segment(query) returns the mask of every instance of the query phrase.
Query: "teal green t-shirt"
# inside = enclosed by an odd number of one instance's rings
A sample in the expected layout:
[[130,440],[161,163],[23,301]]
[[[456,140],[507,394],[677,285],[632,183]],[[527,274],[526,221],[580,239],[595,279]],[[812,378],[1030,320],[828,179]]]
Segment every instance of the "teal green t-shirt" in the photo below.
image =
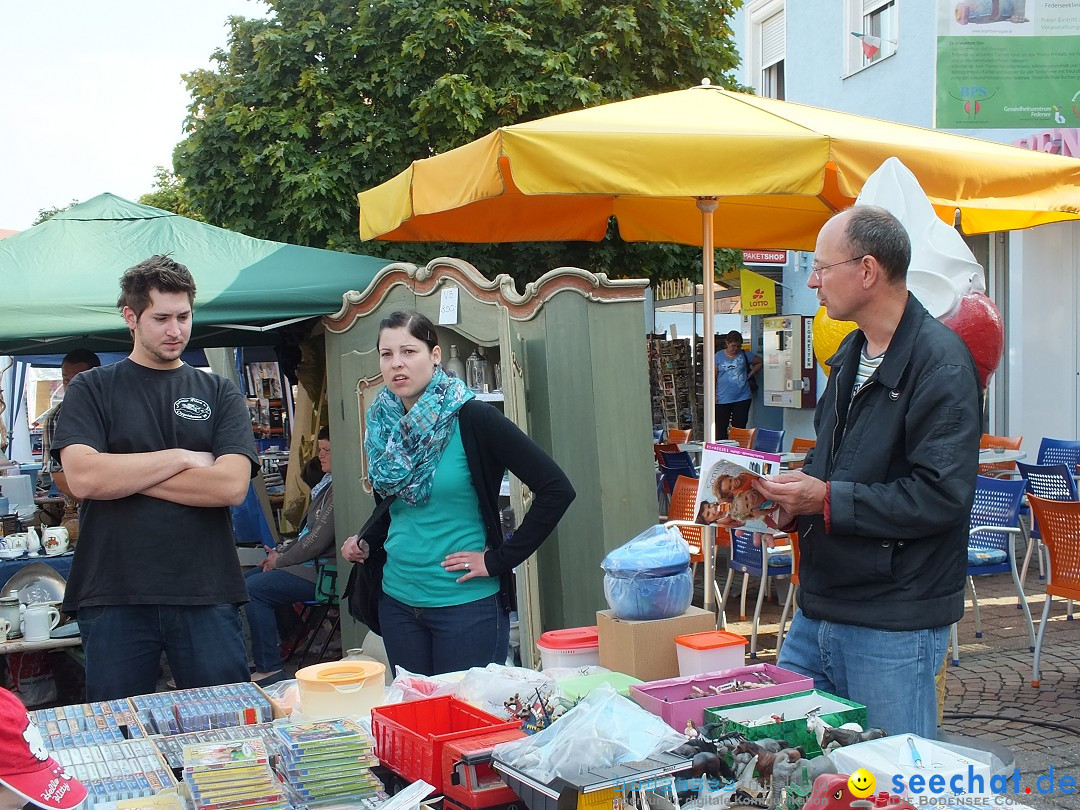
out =
[[436,468],[430,497],[424,505],[412,505],[398,499],[390,507],[391,524],[386,543],[387,561],[384,570],[383,591],[396,599],[413,607],[448,607],[478,600],[498,592],[500,584],[498,577],[475,577],[463,583],[455,582],[464,572],[448,572],[440,566],[447,553],[464,551],[483,551],[486,547],[486,536],[478,502],[467,463],[458,425],[455,421],[453,434]]

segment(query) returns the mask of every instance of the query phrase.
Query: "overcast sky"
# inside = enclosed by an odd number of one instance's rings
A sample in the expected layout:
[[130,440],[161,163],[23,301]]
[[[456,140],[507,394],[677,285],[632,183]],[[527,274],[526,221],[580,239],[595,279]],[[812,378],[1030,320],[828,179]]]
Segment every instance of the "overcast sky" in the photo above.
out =
[[172,149],[181,138],[188,97],[180,74],[209,65],[212,51],[227,44],[227,18],[231,15],[253,17],[266,15],[266,6],[257,0],[104,0],[89,2],[70,0],[0,0],[0,73],[4,78],[0,124],[0,229],[22,230],[30,226],[41,209],[62,206],[108,192],[133,200],[152,190],[155,165],[171,166]]

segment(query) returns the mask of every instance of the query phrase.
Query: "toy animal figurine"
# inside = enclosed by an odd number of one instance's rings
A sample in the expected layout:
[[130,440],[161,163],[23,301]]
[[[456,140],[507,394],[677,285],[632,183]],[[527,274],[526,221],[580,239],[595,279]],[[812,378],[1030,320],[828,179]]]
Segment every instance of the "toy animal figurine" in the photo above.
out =
[[758,757],[754,756],[746,764],[744,768],[740,771],[738,779],[732,787],[732,797],[730,801],[732,805],[765,807],[765,798],[768,792],[753,778],[758,764]]
[[790,805],[786,800],[787,794],[791,793],[793,786],[801,786],[803,795],[809,792],[816,778],[823,774],[836,774],[836,768],[829,756],[824,754],[811,759],[781,760],[774,763],[770,799],[780,804]]
[[692,761],[691,776],[696,777],[705,776],[715,781],[734,781],[737,777],[735,771],[717,754],[703,752],[694,756]]
[[802,758],[802,752],[797,749],[785,749],[775,753],[767,751],[751,741],[742,741],[734,751],[735,762],[748,761],[751,756],[757,759],[757,773],[763,779],[771,779],[775,763],[780,760],[795,762]]
[[[819,746],[823,751],[825,747],[822,741],[825,730],[833,727],[819,716],[820,706],[807,712],[807,731],[815,734]],[[848,723],[839,727],[843,729],[849,729],[860,732],[863,730],[861,725],[857,723]]]
[[880,738],[887,736],[887,732],[880,728],[870,728],[865,731],[848,729],[842,728],[826,728],[822,734],[821,745],[823,751],[830,751],[834,747],[841,747]]

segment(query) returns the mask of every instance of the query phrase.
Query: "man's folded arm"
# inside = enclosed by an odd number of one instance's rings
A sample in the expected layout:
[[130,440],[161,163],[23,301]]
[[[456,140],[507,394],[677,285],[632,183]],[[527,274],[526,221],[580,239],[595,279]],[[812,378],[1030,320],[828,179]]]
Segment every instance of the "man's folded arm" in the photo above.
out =
[[251,477],[252,461],[242,454],[226,454],[217,458],[211,466],[189,468],[142,490],[142,494],[188,506],[207,507],[238,506],[246,499]]
[[178,448],[138,453],[101,453],[88,445],[73,444],[61,449],[61,461],[72,496],[80,499],[111,500],[122,498],[145,490],[189,469],[213,464],[213,455]]

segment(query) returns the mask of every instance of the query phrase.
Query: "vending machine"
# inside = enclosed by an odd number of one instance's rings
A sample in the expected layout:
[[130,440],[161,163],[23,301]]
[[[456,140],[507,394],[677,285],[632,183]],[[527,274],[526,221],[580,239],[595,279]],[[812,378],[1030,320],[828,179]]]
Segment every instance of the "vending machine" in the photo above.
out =
[[816,387],[817,371],[813,348],[813,317],[797,315],[781,315],[763,318],[763,401],[766,406],[793,408],[813,408],[816,404]]

